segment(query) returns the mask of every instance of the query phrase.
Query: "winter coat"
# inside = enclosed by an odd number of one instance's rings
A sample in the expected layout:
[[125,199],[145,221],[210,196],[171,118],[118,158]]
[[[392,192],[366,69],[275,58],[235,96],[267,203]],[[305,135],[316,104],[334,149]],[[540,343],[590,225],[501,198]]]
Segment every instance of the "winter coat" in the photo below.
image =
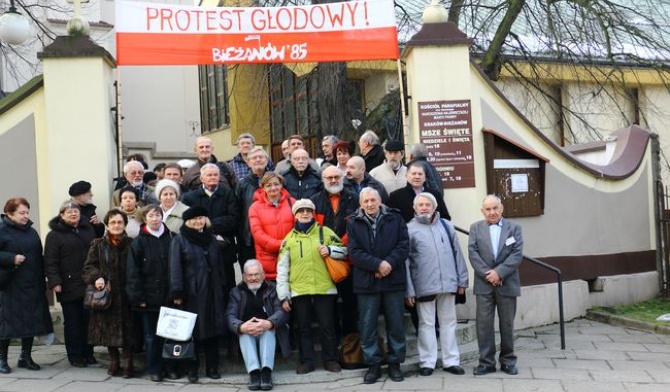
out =
[[442,179],[439,173],[435,167],[428,161],[426,157],[421,157],[415,159],[408,163],[408,168],[411,163],[417,162],[421,163],[424,168],[424,170],[426,177],[427,188],[433,191],[436,191],[440,195],[440,199],[444,197],[444,191],[442,183]]
[[227,238],[234,244],[234,239],[240,219],[239,205],[237,199],[233,190],[226,186],[219,186],[210,198],[202,187],[188,193],[183,196],[183,203],[190,207],[200,206],[207,208],[209,218],[212,224],[213,233]]
[[[5,289],[0,291],[0,339],[9,339],[40,336],[53,332],[52,322],[45,293],[46,285],[40,237],[32,227],[32,221],[23,226],[19,226],[3,214],[0,218],[0,268],[14,268],[13,275]],[[14,267],[14,257],[18,254],[24,255],[26,259],[20,266]]]
[[394,172],[389,163],[385,163],[372,170],[369,174],[383,185],[389,195],[395,190],[403,188],[407,183],[406,174],[408,168],[404,165],[400,166],[397,172]]
[[168,216],[164,220],[165,224],[172,233],[178,234],[179,230],[183,223],[182,214],[190,207],[179,201],[177,201],[175,206]]
[[234,189],[236,185],[236,178],[235,173],[231,166],[224,161],[218,161],[215,155],[213,153],[207,162],[201,161],[199,160],[185,171],[183,176],[182,183],[189,190],[196,190],[201,188],[202,183],[200,177],[200,169],[207,163],[214,163],[220,168],[220,179],[219,184],[227,187],[231,189]]
[[345,178],[344,183],[344,188],[347,189],[356,194],[357,198],[359,195],[361,190],[366,187],[370,187],[378,191],[381,198],[383,204],[387,204],[389,200],[389,196],[383,184],[375,179],[370,174],[366,172],[363,179],[359,185],[355,181]]
[[[291,350],[288,325],[289,315],[282,307],[277,295],[275,283],[271,282],[264,282],[256,294],[262,296],[263,305],[268,315],[267,320],[271,321],[274,325],[275,337],[284,358],[288,358],[291,354]],[[229,331],[238,335],[240,327],[246,320],[242,320],[248,299],[253,293],[247,288],[246,283],[242,282],[230,291],[230,299],[226,311],[226,318]]]
[[[90,218],[95,215],[97,215],[96,211],[97,207],[93,204],[88,204],[84,205],[79,205],[80,209],[80,215],[82,219],[90,224]],[[92,225],[95,231],[96,237],[102,237],[105,232],[105,225],[101,222],[95,225]]]
[[311,201],[315,204],[315,219],[323,226],[330,227],[341,239],[346,233],[346,218],[356,211],[359,206],[358,198],[356,194],[348,190],[344,189],[340,192],[340,197],[337,211],[333,211],[329,192],[325,189],[310,197]]
[[385,156],[383,148],[381,145],[374,145],[372,149],[363,157],[365,162],[366,169],[366,173],[370,173],[373,169],[382,164],[383,164],[385,160]]
[[303,295],[337,295],[337,289],[330,276],[323,258],[317,250],[321,244],[321,236],[320,229],[323,229],[323,244],[329,248],[329,253],[332,258],[340,260],[346,260],[347,250],[337,235],[327,227],[323,227],[315,222],[305,233],[294,228],[286,237],[282,244],[277,267],[277,290],[278,296],[282,301],[288,298]]
[[292,206],[295,202],[286,189],[281,190],[280,202],[277,207],[267,199],[266,192],[262,189],[258,189],[254,195],[254,201],[249,210],[249,216],[250,228],[254,241],[256,252],[256,258],[261,262],[266,278],[272,280],[276,279],[277,267],[277,259],[282,242],[286,236],[292,229],[295,222],[294,216],[291,210]]
[[311,166],[308,166],[306,170],[301,175],[292,167],[284,174],[285,188],[294,199],[309,198],[316,193],[323,189],[323,183],[318,172],[314,170]]
[[[409,253],[409,239],[406,225],[398,211],[381,205],[376,224],[376,230],[374,234],[372,225],[362,209],[350,217],[347,227],[347,231],[349,255],[353,266],[353,287],[354,293],[377,293],[385,291],[406,290],[406,268],[405,263]],[[392,272],[386,277],[379,279],[374,276],[383,260],[391,264]]]
[[422,297],[440,294],[457,292],[458,287],[468,287],[469,279],[467,267],[458,241],[457,234],[451,222],[440,218],[438,213],[433,221],[429,223],[423,219],[415,218],[407,225],[410,242],[410,248],[409,257],[407,261],[408,277],[407,297]]
[[254,173],[250,171],[248,175],[237,184],[236,191],[236,196],[241,209],[242,221],[238,231],[238,240],[246,246],[252,246],[254,243],[250,228],[249,213],[250,208],[254,201],[255,192],[260,188],[259,184],[260,178]]
[[88,218],[81,216],[79,224],[76,228],[65,223],[59,216],[55,216],[49,223],[51,230],[46,236],[44,252],[45,267],[49,290],[59,285],[61,286],[61,293],[55,293],[59,302],[66,302],[83,299],[86,285],[82,277],[83,268],[91,242],[97,237],[93,227],[88,222]]
[[229,288],[225,287],[226,280],[219,250],[219,246],[213,236],[208,246],[203,247],[186,239],[182,233],[172,239],[169,258],[169,277],[170,299],[182,299],[182,309],[198,315],[193,333],[194,339],[200,341],[213,337],[225,334],[225,305],[224,294]]
[[[168,304],[168,294],[169,286],[168,282],[169,254],[173,234],[164,224],[164,231],[160,237],[156,237],[147,231],[146,225],[142,225],[139,235],[133,241],[128,253],[126,274],[127,273],[126,293],[133,309],[145,311],[158,311],[160,307]],[[145,307],[139,307],[141,303],[145,303]]]
[[[395,191],[391,195],[388,204],[389,207],[397,209],[400,211],[403,218],[406,223],[410,221],[414,218],[414,210],[413,203],[417,194],[408,182],[405,187]],[[431,189],[426,188],[421,192],[427,192],[432,194],[436,199],[438,204],[437,209],[443,219],[452,220],[443,198],[439,194],[439,193]]]
[[112,306],[105,311],[92,311],[90,315],[88,335],[89,344],[110,347],[132,347],[134,342],[134,333],[132,312],[126,293],[127,255],[133,240],[124,234],[117,246],[112,246],[109,242],[109,238],[106,234],[103,238],[95,239],[91,244],[83,270],[83,278],[86,284],[94,284],[99,277],[110,281]]

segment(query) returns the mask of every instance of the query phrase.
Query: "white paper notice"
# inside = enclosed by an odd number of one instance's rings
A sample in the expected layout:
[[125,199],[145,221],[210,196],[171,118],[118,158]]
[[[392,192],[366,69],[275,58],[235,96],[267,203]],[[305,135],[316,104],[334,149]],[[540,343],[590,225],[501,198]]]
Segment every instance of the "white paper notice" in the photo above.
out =
[[519,193],[528,192],[528,174],[511,174],[511,183],[512,193]]

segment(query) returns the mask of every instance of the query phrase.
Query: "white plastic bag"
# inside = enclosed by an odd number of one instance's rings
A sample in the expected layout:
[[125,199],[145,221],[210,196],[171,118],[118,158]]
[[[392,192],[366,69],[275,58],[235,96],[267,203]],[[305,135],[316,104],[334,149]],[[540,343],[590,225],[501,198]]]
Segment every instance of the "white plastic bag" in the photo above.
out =
[[160,310],[156,333],[159,336],[170,339],[180,341],[185,341],[190,339],[196,322],[197,314],[161,306]]

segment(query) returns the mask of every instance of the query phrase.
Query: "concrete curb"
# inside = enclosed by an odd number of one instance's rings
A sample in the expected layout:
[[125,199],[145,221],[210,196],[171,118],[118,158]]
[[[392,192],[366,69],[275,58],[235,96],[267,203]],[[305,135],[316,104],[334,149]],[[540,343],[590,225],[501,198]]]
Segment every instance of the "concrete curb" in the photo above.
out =
[[588,309],[586,314],[586,318],[591,320],[613,325],[621,326],[631,328],[652,332],[665,335],[670,335],[670,327],[666,326],[657,325],[639,320],[631,319],[616,315],[606,312],[592,309]]

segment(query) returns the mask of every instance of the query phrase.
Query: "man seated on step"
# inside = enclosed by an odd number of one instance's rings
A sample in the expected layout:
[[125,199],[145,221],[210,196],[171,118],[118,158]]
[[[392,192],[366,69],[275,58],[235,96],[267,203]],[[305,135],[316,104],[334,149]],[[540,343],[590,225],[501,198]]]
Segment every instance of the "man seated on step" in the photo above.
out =
[[282,307],[276,292],[276,287],[274,283],[265,281],[264,271],[259,261],[255,259],[251,259],[244,263],[243,274],[243,281],[231,291],[226,313],[226,318],[230,331],[239,335],[239,345],[244,359],[246,370],[250,375],[249,390],[269,390],[273,389],[272,374],[276,344],[278,341],[283,356],[288,357],[291,353],[287,323],[289,316]]

